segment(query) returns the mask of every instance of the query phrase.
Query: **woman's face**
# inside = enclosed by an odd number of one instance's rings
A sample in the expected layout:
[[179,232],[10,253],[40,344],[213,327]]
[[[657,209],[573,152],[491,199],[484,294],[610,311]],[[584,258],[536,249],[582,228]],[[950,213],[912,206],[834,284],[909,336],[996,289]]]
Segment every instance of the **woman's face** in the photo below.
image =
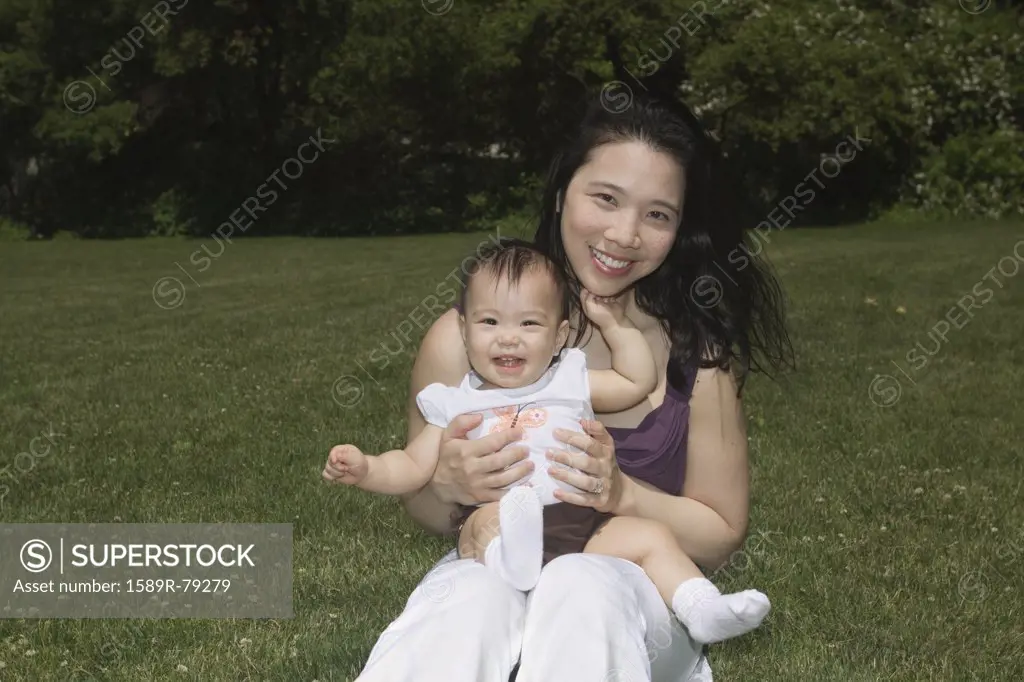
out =
[[666,257],[676,236],[683,206],[685,181],[682,167],[669,154],[654,151],[644,143],[632,141],[604,144],[592,150],[589,161],[580,167],[567,188],[562,210],[561,234],[569,263],[585,288],[600,296],[614,296],[659,267]]

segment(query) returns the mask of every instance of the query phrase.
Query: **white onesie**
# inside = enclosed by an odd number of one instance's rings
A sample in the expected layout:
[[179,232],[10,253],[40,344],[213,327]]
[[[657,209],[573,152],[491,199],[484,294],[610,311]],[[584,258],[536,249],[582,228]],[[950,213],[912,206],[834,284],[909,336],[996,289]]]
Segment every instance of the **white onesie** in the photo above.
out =
[[577,452],[581,451],[553,438],[555,428],[581,432],[580,419],[594,420],[585,354],[578,348],[567,348],[561,352],[555,364],[535,383],[519,388],[478,390],[483,381],[475,371],[470,371],[457,388],[438,383],[429,384],[417,396],[417,405],[428,423],[444,428],[458,415],[466,413],[481,413],[484,417],[482,423],[467,435],[472,440],[515,425],[523,427],[525,438],[507,447],[526,445],[535,468],[532,474],[511,484],[507,488],[529,483],[535,489],[544,506],[560,502],[552,495],[556,486],[568,491],[579,492],[578,488],[549,477],[548,466],[561,466],[546,459],[546,451],[556,449]]

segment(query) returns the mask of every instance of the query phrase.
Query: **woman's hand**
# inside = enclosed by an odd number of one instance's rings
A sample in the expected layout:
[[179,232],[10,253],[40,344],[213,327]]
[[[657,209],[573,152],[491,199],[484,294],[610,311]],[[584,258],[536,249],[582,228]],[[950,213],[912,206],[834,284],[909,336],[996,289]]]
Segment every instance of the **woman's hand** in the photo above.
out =
[[561,501],[593,508],[600,512],[617,513],[626,483],[626,478],[617,465],[614,441],[601,422],[593,420],[580,420],[585,433],[556,429],[554,433],[555,438],[584,452],[572,453],[564,450],[548,451],[548,460],[572,467],[578,471],[553,466],[548,469],[551,477],[578,488],[584,492],[572,492],[559,489],[554,490],[554,496]]
[[505,492],[503,488],[531,474],[533,470],[533,464],[528,458],[528,449],[522,446],[505,448],[523,437],[522,428],[508,429],[473,440],[467,440],[465,435],[481,423],[483,417],[479,414],[465,414],[457,417],[446,428],[442,437],[438,461],[431,483],[437,497],[443,502],[472,505],[499,500]]

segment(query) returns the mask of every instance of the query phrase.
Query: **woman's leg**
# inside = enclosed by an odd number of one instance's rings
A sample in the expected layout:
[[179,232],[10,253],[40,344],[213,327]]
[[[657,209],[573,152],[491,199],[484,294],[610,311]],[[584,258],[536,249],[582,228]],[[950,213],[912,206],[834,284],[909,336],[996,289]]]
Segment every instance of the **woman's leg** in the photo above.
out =
[[481,564],[469,559],[457,559],[454,550],[440,561],[416,587],[399,617],[391,623],[377,641],[357,682],[507,682],[521,649],[526,597]]
[[623,559],[593,554],[570,554],[556,558],[546,565],[535,588],[529,595],[519,672],[515,682],[549,682],[553,680],[579,680],[583,682],[704,682],[712,680],[700,647],[691,639],[666,606],[654,585],[639,566]]

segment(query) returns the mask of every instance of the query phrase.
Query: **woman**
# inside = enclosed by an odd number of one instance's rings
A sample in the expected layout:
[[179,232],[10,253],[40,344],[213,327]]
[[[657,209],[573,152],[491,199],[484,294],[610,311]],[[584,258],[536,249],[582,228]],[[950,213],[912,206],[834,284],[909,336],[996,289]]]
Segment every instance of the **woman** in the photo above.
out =
[[[747,372],[762,367],[753,356],[758,352],[773,366],[786,361],[789,347],[777,283],[743,246],[743,231],[714,144],[687,109],[668,101],[642,97],[620,114],[592,106],[570,145],[554,161],[534,242],[567,269],[580,286],[599,296],[627,295],[627,314],[652,345],[659,368],[660,383],[646,401],[621,413],[596,415],[600,421],[568,443],[591,455],[558,453],[558,459],[576,470],[550,469],[553,475],[585,491],[567,501],[612,513],[658,519],[670,527],[684,549],[705,571],[721,567],[745,540],[748,518],[747,440],[740,395]],[[518,661],[517,682],[679,682],[711,679],[703,654],[672,616],[651,581],[632,563],[608,556],[573,554],[550,561],[530,594],[518,593],[477,562],[457,559],[452,551],[418,585],[402,614],[382,633],[359,679],[364,682],[507,682]],[[464,437],[481,419],[467,414],[447,429],[433,481],[404,502],[410,515],[430,532],[449,533],[455,506],[499,499],[507,486],[532,470],[523,448],[502,448],[522,437],[515,429],[470,442]],[[441,316],[426,334],[415,362],[410,393],[408,439],[425,426],[412,398],[430,382],[457,385],[469,368],[454,309]],[[609,349],[575,309],[575,345],[583,348],[590,368],[609,368]]]

